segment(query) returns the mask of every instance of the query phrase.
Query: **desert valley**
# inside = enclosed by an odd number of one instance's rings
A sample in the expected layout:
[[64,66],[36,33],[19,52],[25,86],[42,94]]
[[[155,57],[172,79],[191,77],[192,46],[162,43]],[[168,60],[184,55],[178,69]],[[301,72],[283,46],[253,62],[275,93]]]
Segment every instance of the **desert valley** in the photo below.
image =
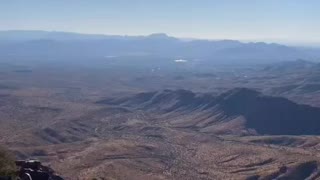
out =
[[[320,175],[320,125],[319,121],[320,115],[320,64],[314,60],[300,59],[258,63],[247,62],[243,63],[222,63],[218,61],[210,61],[210,58],[196,59],[190,56],[182,57],[171,55],[161,57],[153,55],[137,54],[106,56],[88,58],[66,57],[58,63],[37,55],[16,50],[20,56],[2,52],[0,71],[0,143],[15,155],[17,159],[37,159],[49,166],[66,179],[249,179],[318,179]],[[32,41],[26,47],[33,48],[42,43],[49,46],[52,42]],[[156,41],[173,41],[168,37],[156,36]],[[270,45],[264,45],[268,50]],[[42,45],[44,51],[47,47]]]

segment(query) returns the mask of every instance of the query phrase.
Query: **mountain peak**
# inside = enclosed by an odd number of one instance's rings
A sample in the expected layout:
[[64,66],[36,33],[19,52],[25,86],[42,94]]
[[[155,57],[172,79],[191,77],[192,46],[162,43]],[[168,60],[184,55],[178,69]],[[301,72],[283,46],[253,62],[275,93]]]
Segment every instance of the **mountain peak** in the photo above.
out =
[[151,38],[155,38],[162,39],[173,38],[164,33],[152,33],[154,34],[150,34],[150,35],[146,37]]

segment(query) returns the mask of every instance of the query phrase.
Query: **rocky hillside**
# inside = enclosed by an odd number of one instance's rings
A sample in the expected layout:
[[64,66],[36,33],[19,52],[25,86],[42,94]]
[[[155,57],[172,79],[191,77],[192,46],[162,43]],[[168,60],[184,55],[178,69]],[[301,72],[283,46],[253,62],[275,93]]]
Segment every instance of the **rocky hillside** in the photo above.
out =
[[130,97],[102,100],[97,103],[130,107],[151,112],[157,112],[163,114],[179,114],[188,115],[193,117],[200,114],[206,117],[199,121],[199,118],[193,118],[193,122],[185,121],[180,124],[186,123],[189,127],[200,128],[202,129],[217,123],[228,123],[235,120],[244,119],[244,124],[246,129],[251,129],[260,134],[281,135],[316,135],[320,134],[319,122],[320,116],[320,109],[310,106],[297,104],[284,98],[276,97],[266,96],[254,90],[242,88],[237,88],[217,96],[209,94],[199,94],[184,90],[166,90],[159,92],[153,92],[143,93]]
[[17,169],[16,168],[13,156],[6,150],[0,147],[0,179],[2,175],[3,176],[9,176],[14,175]]

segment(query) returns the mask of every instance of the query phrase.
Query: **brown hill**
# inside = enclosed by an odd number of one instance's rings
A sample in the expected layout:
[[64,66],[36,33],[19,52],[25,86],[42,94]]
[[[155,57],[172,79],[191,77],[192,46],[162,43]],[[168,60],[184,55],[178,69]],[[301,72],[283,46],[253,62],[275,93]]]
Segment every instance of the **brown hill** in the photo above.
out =
[[[214,123],[222,122],[226,123],[240,117],[245,119],[245,129],[253,129],[259,134],[282,135],[316,135],[320,134],[320,108],[297,104],[285,98],[277,97],[265,96],[254,90],[243,88],[237,88],[217,96],[206,94],[197,94],[190,91],[182,90],[166,90],[159,92],[155,92],[141,93],[131,97],[102,100],[97,103],[113,105],[125,106],[152,112],[157,112],[163,114],[173,114],[173,113],[193,116],[196,114],[201,114],[207,117],[200,122],[198,117],[193,119],[197,122],[189,126],[198,127],[203,121],[207,121],[206,126],[201,126],[201,128],[206,128]],[[209,118],[213,119],[208,121]]]

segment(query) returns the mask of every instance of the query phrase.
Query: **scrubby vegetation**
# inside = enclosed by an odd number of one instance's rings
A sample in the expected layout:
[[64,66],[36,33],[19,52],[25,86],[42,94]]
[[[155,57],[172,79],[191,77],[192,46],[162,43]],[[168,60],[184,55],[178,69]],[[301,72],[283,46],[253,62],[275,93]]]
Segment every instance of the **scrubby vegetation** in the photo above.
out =
[[16,170],[15,161],[14,163],[14,158],[8,151],[1,147],[0,148],[0,176],[11,176],[15,175]]

